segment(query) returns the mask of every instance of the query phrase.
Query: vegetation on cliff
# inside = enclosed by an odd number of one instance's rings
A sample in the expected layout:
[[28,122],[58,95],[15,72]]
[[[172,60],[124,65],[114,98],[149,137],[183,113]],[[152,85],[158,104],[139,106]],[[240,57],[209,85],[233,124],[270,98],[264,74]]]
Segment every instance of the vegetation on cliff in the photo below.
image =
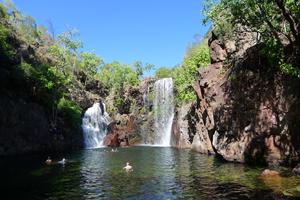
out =
[[[132,65],[127,65],[117,62],[107,63],[93,52],[87,52],[83,50],[83,43],[79,39],[79,32],[72,28],[67,28],[67,31],[56,36],[49,31],[46,27],[38,25],[33,18],[20,12],[12,2],[8,0],[0,4],[0,82],[1,100],[0,113],[4,115],[8,112],[12,114],[0,120],[0,128],[5,134],[1,135],[1,142],[0,155],[38,151],[51,151],[74,148],[82,146],[81,120],[84,110],[91,106],[94,101],[107,98],[109,114],[115,114],[132,108],[127,106],[128,102],[127,96],[136,91],[137,87],[140,83],[144,72],[154,66],[137,61]],[[27,111],[27,118],[22,115]],[[39,117],[41,121],[34,121]],[[130,102],[132,107],[135,102]]]
[[[3,73],[3,81],[9,81],[12,76],[20,81],[20,85],[25,82],[26,89],[33,99],[47,108],[48,116],[53,116],[50,120],[52,125],[56,125],[57,116],[60,115],[72,124],[78,126],[80,123],[80,118],[82,114],[82,109],[71,95],[74,90],[86,90],[90,82],[100,82],[105,94],[109,94],[114,93],[114,101],[118,107],[122,100],[123,95],[128,88],[138,86],[145,70],[149,70],[154,67],[149,64],[144,64],[138,61],[133,64],[133,66],[122,64],[116,61],[109,63],[104,63],[101,57],[97,56],[94,52],[87,52],[83,51],[83,43],[78,39],[79,33],[76,29],[70,28],[65,32],[57,36],[50,34],[46,27],[38,25],[32,17],[21,13],[11,1],[6,1],[0,4],[0,40],[1,61],[2,59],[1,70]],[[3,84],[2,90],[8,91],[13,91]],[[15,69],[18,73],[12,72]]]
[[224,36],[229,37],[243,28],[245,32],[250,32],[257,33],[257,42],[263,42],[266,46],[263,50],[269,58],[270,62],[279,67],[283,72],[300,78],[300,69],[299,65],[300,55],[300,2],[296,0],[280,0],[270,1],[248,0],[236,1],[238,0],[228,0],[224,1],[206,0],[206,6],[205,13],[207,17],[205,21],[212,20],[214,27],[214,32],[219,38],[225,40]]
[[184,58],[182,65],[178,67],[175,67],[174,71],[174,75],[173,75],[177,93],[176,92],[176,97],[179,103],[183,102],[192,101],[196,100],[196,96],[193,87],[199,75],[199,70],[200,68],[208,66],[210,63],[210,59],[209,50],[208,46],[206,42],[202,42],[200,43],[196,43],[190,46]]
[[205,38],[200,42],[192,43],[187,50],[183,60],[182,64],[175,66],[171,68],[162,67],[157,69],[155,77],[160,78],[172,77],[174,80],[176,91],[176,103],[179,105],[185,102],[190,102],[196,100],[196,96],[193,87],[199,75],[199,70],[204,67],[208,66],[210,64],[210,60],[209,49],[207,43],[207,39]]

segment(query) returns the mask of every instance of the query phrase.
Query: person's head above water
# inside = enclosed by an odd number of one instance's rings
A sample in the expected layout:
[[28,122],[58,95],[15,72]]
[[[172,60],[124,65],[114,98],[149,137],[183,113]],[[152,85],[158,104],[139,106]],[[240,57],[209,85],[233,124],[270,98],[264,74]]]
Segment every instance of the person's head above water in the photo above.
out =
[[133,169],[131,165],[129,165],[129,162],[126,162],[126,166],[122,168],[125,169],[127,172],[132,171],[133,171]]
[[46,164],[50,164],[52,161],[50,157],[49,155],[46,161],[45,160]]

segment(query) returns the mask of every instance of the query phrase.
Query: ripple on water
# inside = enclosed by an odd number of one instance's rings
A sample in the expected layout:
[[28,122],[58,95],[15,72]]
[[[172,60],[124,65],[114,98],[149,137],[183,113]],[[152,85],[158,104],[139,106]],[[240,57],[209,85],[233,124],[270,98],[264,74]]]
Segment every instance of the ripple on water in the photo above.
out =
[[[11,160],[0,160],[0,165],[2,182],[1,187],[4,193],[9,193],[14,199],[218,199],[278,199],[294,198],[290,196],[299,196],[300,177],[281,177],[277,180],[265,180],[259,177],[262,169],[249,167],[244,165],[229,163],[223,163],[214,157],[198,154],[188,150],[180,150],[172,148],[152,147],[138,146],[140,147],[124,148],[113,154],[109,149],[104,148],[81,151],[71,154],[68,159],[73,161],[63,166],[59,165],[47,166],[43,165],[41,158],[28,158],[25,162],[19,158]],[[124,172],[122,168],[128,160],[135,170],[129,173]],[[16,163],[26,163],[22,167]]]

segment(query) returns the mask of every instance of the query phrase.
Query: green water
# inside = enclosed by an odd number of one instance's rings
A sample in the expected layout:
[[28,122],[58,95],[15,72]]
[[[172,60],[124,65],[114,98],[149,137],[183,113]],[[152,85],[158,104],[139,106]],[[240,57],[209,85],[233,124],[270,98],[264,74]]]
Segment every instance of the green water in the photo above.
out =
[[[54,160],[60,160],[63,156],[69,160],[63,165],[56,163],[48,166],[43,163],[47,156],[13,157],[0,159],[1,193],[2,199],[126,199],[240,199],[295,199],[300,196],[300,177],[277,177],[263,180],[260,176],[263,168],[252,168],[241,164],[225,163],[212,156],[202,155],[189,150],[181,150],[172,148],[146,147],[121,148],[116,152],[111,152],[109,148],[86,150],[64,155],[52,155]],[[122,168],[128,160],[134,168],[134,172],[124,172]]]

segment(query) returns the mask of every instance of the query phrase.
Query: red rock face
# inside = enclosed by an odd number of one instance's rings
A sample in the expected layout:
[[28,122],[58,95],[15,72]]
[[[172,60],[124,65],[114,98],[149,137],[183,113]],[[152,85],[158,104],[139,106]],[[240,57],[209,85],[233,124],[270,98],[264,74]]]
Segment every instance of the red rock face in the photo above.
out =
[[107,135],[106,136],[104,140],[104,145],[110,147],[119,147],[120,145],[120,143],[118,139],[118,134],[116,133],[111,133]]
[[134,143],[134,141],[131,142],[132,135],[134,134],[135,130],[135,120],[134,116],[130,115],[132,116],[123,115],[123,116],[125,119],[126,120],[122,119],[122,122],[119,122],[119,125],[117,122],[113,122],[110,126],[109,130],[104,140],[104,145],[106,146],[113,147],[128,146]]
[[226,52],[221,46],[220,42],[217,40],[215,40],[211,42],[210,47],[210,55],[211,63],[216,63],[220,62],[225,61],[227,55]]
[[[226,71],[224,68],[222,53],[215,52],[214,56],[222,56],[219,58],[214,58],[214,63],[200,71],[200,78],[194,88],[198,98],[197,101],[196,110],[192,114],[197,121],[195,125],[197,129],[192,145],[195,149],[202,153],[210,152],[212,149],[218,154],[228,161],[242,162],[267,163],[270,165],[276,165],[281,163],[299,159],[300,151],[300,135],[298,134],[300,127],[300,80],[286,76],[276,70],[268,63],[268,59],[258,52],[262,50],[262,45],[256,45],[247,49],[240,60],[236,60],[234,64]],[[220,51],[221,46],[215,47],[220,43],[211,41],[211,51]]]

